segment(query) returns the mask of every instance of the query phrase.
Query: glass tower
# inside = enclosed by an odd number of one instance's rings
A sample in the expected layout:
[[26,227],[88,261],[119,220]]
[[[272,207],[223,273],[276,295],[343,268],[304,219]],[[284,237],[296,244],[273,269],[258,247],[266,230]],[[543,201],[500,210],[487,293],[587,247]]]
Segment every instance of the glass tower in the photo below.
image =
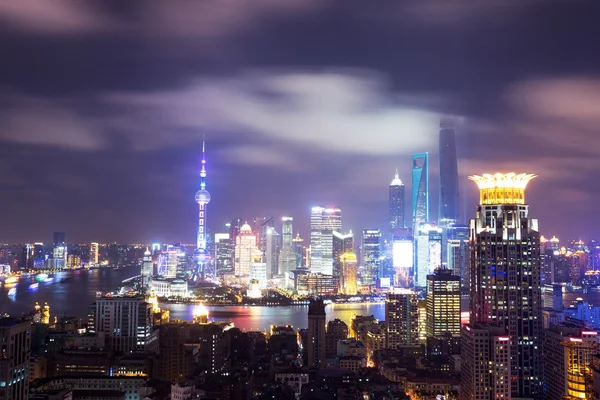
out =
[[404,199],[405,199],[405,186],[399,177],[398,170],[396,170],[394,179],[392,181],[389,187],[389,219],[390,229],[405,228]]
[[428,153],[419,153],[412,156],[412,192],[413,232],[417,230],[421,223],[425,223],[429,221],[429,182]]
[[439,213],[438,218],[441,225],[443,220],[456,222],[458,219],[458,200],[459,196],[458,171],[456,145],[454,125],[452,119],[447,118],[442,120],[440,124],[439,141],[440,163],[440,194]]

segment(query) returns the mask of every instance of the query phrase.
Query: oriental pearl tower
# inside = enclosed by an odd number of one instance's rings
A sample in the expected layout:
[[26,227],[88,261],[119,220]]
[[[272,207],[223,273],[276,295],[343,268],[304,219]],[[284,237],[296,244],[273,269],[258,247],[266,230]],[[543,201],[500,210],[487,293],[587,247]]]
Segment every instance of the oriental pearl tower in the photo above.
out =
[[201,170],[200,175],[201,179],[200,184],[200,190],[197,191],[195,195],[195,201],[199,204],[198,225],[196,250],[194,254],[194,258],[197,265],[197,272],[200,277],[204,279],[205,270],[204,266],[209,261],[210,257],[206,248],[207,246],[206,233],[206,206],[210,201],[211,197],[209,192],[206,189],[206,171],[205,167],[206,163],[205,156],[205,141],[203,137],[202,153]]

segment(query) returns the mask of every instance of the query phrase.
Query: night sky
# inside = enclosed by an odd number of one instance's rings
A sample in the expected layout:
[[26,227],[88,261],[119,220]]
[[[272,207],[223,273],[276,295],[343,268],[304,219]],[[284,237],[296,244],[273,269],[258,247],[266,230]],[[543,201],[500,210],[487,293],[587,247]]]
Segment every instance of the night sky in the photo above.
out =
[[478,196],[475,185],[465,177],[473,173],[514,172],[539,173],[527,192],[532,216],[539,218],[542,233],[565,240],[599,238],[600,204],[600,96],[600,3],[581,1],[465,1],[439,2],[290,0],[156,1],[123,1],[22,0],[0,2],[0,242],[51,241],[52,231],[65,231],[69,242],[194,242],[197,222],[194,193],[198,189],[202,134],[207,136],[207,187],[213,196],[208,208],[208,226],[214,232],[236,216],[250,221],[254,217],[291,215],[305,238],[312,205],[340,205],[346,229],[386,228],[388,187],[397,166],[410,196],[410,154],[429,150],[431,154],[431,215],[436,219],[438,194],[437,138],[440,115],[457,115],[462,217],[473,217]]

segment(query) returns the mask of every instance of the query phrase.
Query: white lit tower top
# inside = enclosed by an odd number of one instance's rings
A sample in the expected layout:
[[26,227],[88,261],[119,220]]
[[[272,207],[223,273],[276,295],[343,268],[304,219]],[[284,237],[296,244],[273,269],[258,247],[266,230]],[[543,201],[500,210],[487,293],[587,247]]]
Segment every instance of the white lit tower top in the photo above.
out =
[[205,142],[203,138],[201,169],[200,175],[201,179],[200,184],[200,190],[197,191],[195,195],[195,199],[199,206],[197,239],[196,252],[196,256],[203,254],[208,254],[206,250],[207,245],[206,236],[206,206],[210,201],[211,197],[209,192],[206,189],[206,172],[205,165],[206,167],[205,152]]

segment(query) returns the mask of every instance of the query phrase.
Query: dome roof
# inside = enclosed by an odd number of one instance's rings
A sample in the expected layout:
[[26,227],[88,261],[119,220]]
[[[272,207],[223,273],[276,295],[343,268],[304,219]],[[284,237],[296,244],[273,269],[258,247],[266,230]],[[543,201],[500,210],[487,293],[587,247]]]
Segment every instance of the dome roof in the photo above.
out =
[[246,223],[240,228],[240,232],[243,233],[252,233],[252,230],[249,224],[247,223]]
[[195,197],[195,201],[198,203],[202,203],[207,204],[209,203],[211,198],[210,193],[206,190],[199,190],[198,192],[197,190]]

